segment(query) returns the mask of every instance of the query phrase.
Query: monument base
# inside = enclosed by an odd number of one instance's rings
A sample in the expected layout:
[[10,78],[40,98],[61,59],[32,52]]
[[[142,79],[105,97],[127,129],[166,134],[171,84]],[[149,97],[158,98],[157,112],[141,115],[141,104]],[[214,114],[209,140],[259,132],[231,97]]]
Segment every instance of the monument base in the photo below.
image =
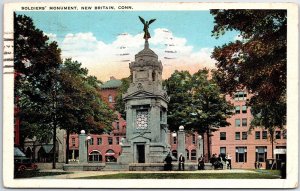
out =
[[[133,143],[127,144],[123,144],[122,147],[122,153],[118,159],[118,163],[121,164],[142,163],[164,163],[164,161],[167,155],[170,151],[168,145],[165,145],[161,143],[142,143],[144,144],[134,142]],[[143,148],[143,152],[139,152],[139,151],[138,147],[141,146],[141,144]]]
[[106,166],[105,163],[79,163],[77,164],[64,164],[63,166],[63,170],[66,171],[102,171],[105,167]]
[[[85,163],[79,164],[81,163],[75,164],[64,164],[63,166],[63,170],[68,171],[164,171],[165,169],[165,164],[163,163],[138,163],[122,164],[114,162],[110,163]],[[194,171],[198,170],[198,166],[197,163],[185,163],[185,171]],[[177,171],[178,169],[178,163],[179,162],[175,161],[172,164],[172,171]],[[211,163],[205,163],[205,167],[204,168],[205,170],[209,170],[213,169]]]

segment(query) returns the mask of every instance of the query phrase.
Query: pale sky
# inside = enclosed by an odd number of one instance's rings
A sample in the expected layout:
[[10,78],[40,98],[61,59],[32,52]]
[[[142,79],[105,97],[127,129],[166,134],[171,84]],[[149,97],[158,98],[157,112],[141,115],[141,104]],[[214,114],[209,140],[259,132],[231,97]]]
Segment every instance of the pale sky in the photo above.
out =
[[88,68],[90,75],[94,75],[100,80],[105,81],[109,80],[110,75],[120,79],[129,76],[129,63],[134,60],[134,55],[143,49],[144,40],[143,37],[143,26],[137,16],[142,16],[146,21],[155,17],[156,21],[150,25],[151,38],[149,39],[150,47],[159,57],[163,65],[163,78],[166,79],[176,70],[188,70],[192,73],[204,67],[211,68],[215,67],[215,62],[211,58],[211,52],[215,46],[220,46],[227,42],[232,41],[238,38],[238,32],[229,32],[217,40],[210,35],[213,28],[213,18],[208,11],[130,11],[126,12],[118,11],[111,12],[107,11],[95,12],[91,11],[87,12],[48,12],[44,11],[38,12],[17,12],[17,14],[24,14],[32,18],[37,28],[41,29],[52,40],[57,41],[59,46],[62,50],[62,58],[71,58],[82,63],[82,66]]

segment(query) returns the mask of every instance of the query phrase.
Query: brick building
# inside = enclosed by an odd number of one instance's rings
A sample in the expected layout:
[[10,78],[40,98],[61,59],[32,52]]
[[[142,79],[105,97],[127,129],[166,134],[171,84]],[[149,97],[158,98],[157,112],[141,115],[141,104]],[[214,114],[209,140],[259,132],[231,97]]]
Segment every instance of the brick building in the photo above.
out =
[[[126,120],[123,119],[119,113],[117,113],[119,119],[112,123],[113,129],[109,134],[105,133],[100,135],[98,134],[90,134],[91,139],[90,140],[88,148],[89,158],[89,162],[110,162],[116,161],[120,154],[121,150],[120,142],[123,137],[125,137],[126,129]],[[111,77],[110,80],[101,85],[101,90],[100,95],[105,102],[112,108],[114,108],[116,96],[117,96],[117,89],[122,85],[121,81]],[[78,134],[70,134],[70,140],[69,144],[70,148],[69,157],[70,161],[78,159],[79,153],[78,148],[79,150],[79,139]]]
[[252,117],[250,108],[246,106],[246,102],[251,96],[245,91],[240,91],[235,94],[234,98],[228,96],[225,98],[234,105],[235,109],[234,114],[228,121],[231,125],[224,127],[220,127],[219,130],[212,133],[211,141],[211,145],[210,145],[212,153],[224,155],[227,153],[232,157],[232,168],[255,168],[255,162],[259,161],[264,169],[266,166],[266,160],[269,159],[276,158],[285,161],[286,137],[286,131],[278,129],[275,131],[274,152],[275,157],[272,157],[272,149],[268,132],[262,128],[256,127],[250,133],[249,130],[250,124]]

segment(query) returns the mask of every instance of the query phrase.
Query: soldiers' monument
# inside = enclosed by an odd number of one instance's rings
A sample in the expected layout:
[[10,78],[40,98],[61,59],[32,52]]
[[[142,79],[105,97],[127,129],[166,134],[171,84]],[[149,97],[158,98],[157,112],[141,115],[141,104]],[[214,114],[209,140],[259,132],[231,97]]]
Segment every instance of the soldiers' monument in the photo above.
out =
[[125,101],[126,119],[127,126],[126,129],[126,138],[122,140],[122,153],[117,163],[125,164],[136,163],[163,163],[164,160],[170,149],[167,138],[167,105],[170,100],[162,86],[162,73],[163,67],[161,61],[158,60],[158,56],[149,47],[148,39],[151,38],[149,31],[148,32],[149,25],[155,21],[155,19],[146,22],[143,18],[139,17],[144,26],[144,38],[145,40],[144,49],[135,55],[135,60],[129,64],[130,71],[132,79],[129,88],[125,94],[123,94],[123,100]]

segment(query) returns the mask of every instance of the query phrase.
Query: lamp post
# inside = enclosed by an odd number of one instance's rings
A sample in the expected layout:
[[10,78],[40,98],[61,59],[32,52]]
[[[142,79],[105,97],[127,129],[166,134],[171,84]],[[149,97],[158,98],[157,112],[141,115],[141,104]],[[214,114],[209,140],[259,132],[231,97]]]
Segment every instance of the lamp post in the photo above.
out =
[[89,134],[86,138],[86,142],[87,154],[87,162],[89,162],[89,153],[88,149],[89,145],[89,140],[90,142],[91,137]]
[[177,134],[174,130],[172,133],[172,137],[176,137],[177,135]]

